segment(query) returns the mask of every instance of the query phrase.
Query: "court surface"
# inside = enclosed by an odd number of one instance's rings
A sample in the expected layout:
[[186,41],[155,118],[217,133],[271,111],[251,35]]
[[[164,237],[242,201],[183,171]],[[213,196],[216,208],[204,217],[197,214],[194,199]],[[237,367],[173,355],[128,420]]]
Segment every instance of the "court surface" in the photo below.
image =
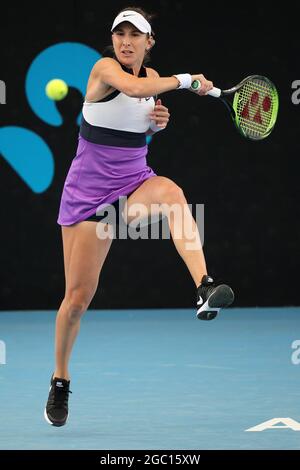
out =
[[205,322],[196,319],[194,310],[157,310],[89,311],[83,319],[80,334],[73,352],[71,367],[70,419],[65,427],[55,428],[46,423],[43,413],[53,366],[53,348],[55,312],[0,312],[0,339],[6,350],[6,363],[0,366],[0,449],[300,449],[300,433],[287,428],[270,429],[259,432],[245,432],[250,428],[270,419],[288,417],[300,423],[300,365],[292,362],[292,343],[300,338],[300,310],[296,308],[234,309],[223,310],[216,320]]

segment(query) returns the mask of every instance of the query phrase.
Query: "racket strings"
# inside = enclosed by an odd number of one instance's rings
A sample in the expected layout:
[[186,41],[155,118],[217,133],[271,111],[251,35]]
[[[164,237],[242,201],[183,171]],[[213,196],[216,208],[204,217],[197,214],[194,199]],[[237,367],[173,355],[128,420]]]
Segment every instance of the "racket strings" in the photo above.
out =
[[238,95],[236,100],[236,114],[238,121],[238,126],[250,137],[256,139],[262,137],[267,134],[272,126],[272,117],[274,113],[274,106],[273,89],[270,84],[262,79],[258,78],[256,79],[248,80],[236,94]]

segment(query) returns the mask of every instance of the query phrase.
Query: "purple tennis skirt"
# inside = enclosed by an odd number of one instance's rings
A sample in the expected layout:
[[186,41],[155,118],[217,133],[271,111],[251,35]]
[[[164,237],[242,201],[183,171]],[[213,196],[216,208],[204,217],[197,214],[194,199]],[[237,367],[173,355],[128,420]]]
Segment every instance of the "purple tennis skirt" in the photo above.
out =
[[102,145],[90,142],[79,136],[79,141],[76,155],[73,160],[64,185],[60,206],[58,220],[58,224],[68,226],[85,220],[92,215],[96,213],[99,207],[104,207],[116,201],[122,196],[127,196],[140,186],[144,181],[156,175],[153,171],[147,164],[146,157],[148,149],[147,145],[138,148],[120,147]]

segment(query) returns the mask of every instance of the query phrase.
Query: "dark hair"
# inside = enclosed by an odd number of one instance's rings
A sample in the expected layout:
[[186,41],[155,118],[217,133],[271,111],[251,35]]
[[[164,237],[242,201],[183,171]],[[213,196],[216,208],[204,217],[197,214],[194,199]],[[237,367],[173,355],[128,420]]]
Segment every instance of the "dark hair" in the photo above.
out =
[[[156,16],[155,14],[146,12],[145,10],[139,7],[135,7],[129,6],[125,8],[124,8],[118,12],[116,16],[122,12],[127,10],[131,10],[136,12],[140,14],[150,23],[151,27],[151,34],[152,38],[154,36],[154,32],[152,28],[151,22],[154,17]],[[102,53],[103,56],[106,56],[116,58],[113,47],[114,46],[110,45],[105,47]],[[143,66],[144,65],[149,62],[150,62],[151,58],[150,55],[150,51],[146,51],[143,62]],[[154,46],[155,42],[154,38],[152,47]]]

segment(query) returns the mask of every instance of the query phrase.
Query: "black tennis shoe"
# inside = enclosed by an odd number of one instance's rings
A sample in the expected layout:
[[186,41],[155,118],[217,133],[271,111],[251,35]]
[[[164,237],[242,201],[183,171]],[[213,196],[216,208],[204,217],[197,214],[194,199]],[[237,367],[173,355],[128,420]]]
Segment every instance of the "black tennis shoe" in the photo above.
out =
[[73,393],[69,389],[70,381],[52,376],[48,399],[44,413],[45,418],[48,423],[54,426],[62,426],[66,423],[68,416],[68,405],[69,393]]
[[215,318],[221,308],[227,307],[232,304],[234,298],[234,294],[232,290],[229,286],[224,284],[216,286],[213,279],[209,276],[205,275],[202,279],[201,283],[197,290],[197,318],[203,320],[211,320]]

